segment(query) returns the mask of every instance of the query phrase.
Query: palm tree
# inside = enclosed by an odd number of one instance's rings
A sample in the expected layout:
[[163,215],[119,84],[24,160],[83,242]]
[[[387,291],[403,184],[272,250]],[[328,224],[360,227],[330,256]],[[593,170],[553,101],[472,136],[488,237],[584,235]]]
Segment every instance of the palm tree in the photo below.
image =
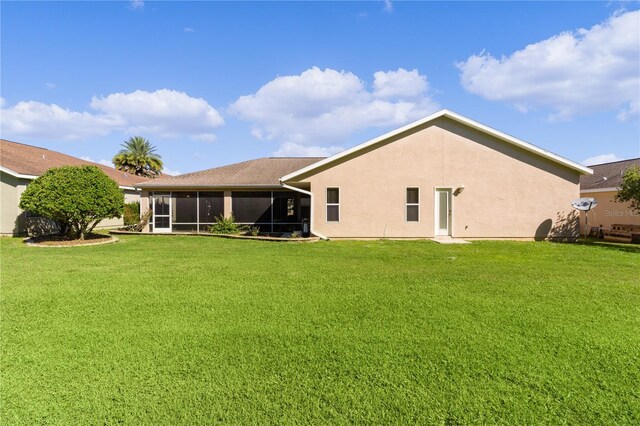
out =
[[135,136],[130,138],[122,144],[123,149],[118,152],[113,158],[113,162],[117,169],[140,176],[155,178],[162,173],[163,164],[160,155],[155,153],[156,148],[146,139],[140,136]]

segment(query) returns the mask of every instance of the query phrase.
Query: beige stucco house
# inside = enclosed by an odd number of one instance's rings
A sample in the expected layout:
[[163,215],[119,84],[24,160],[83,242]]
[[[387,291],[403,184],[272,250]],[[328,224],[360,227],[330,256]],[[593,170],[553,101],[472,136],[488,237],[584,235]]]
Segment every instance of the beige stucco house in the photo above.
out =
[[[139,201],[140,192],[135,186],[145,179],[122,172],[110,167],[87,161],[55,151],[1,139],[0,144],[0,235],[24,235],[28,229],[45,228],[51,224],[41,218],[33,217],[27,212],[22,211],[18,206],[21,194],[29,183],[50,168],[67,166],[93,165],[98,167],[110,177],[116,181],[125,194],[125,202]],[[102,228],[122,226],[122,219],[102,220],[98,227]]]
[[197,231],[207,226],[217,214],[229,215],[233,212],[238,222],[259,225],[263,231],[276,232],[299,228],[306,218],[313,234],[327,238],[421,238],[448,237],[472,239],[503,238],[541,239],[552,238],[576,238],[580,219],[569,203],[580,196],[580,176],[593,173],[588,168],[453,112],[443,110],[432,115],[328,158],[266,158],[174,177],[161,178],[142,183],[142,206],[147,206],[155,213],[148,230],[156,232]]
[[[632,210],[629,203],[616,202],[615,197],[622,183],[624,173],[629,167],[636,166],[640,167],[640,158],[636,158],[591,166],[594,172],[592,175],[585,175],[581,177],[580,188],[581,197],[588,197],[593,198],[598,202],[597,206],[588,213],[589,227],[600,227],[606,230],[611,228],[615,225],[633,225],[640,226],[640,215]],[[585,230],[586,213],[581,213],[581,229]]]

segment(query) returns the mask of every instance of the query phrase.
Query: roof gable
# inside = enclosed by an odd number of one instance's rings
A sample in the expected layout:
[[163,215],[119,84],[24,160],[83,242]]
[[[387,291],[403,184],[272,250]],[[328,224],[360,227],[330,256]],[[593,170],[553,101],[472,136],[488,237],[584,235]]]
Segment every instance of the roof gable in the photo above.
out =
[[434,121],[439,118],[445,117],[496,138],[502,141],[516,146],[524,150],[548,159],[583,174],[592,174],[593,170],[553,153],[504,133],[451,111],[444,109],[429,116],[375,138],[322,160],[282,177],[281,182],[291,181],[301,176],[314,174],[318,169],[326,167],[329,168],[335,163],[346,157],[368,149],[375,149],[376,145],[381,145],[389,139]]

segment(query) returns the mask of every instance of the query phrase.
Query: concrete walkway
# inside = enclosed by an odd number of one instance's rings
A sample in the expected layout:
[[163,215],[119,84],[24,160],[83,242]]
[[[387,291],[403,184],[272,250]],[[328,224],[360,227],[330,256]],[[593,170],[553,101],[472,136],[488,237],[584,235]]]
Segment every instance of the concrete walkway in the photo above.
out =
[[453,238],[449,236],[438,236],[440,237],[433,238],[432,241],[434,241],[440,244],[470,244],[470,242],[463,239],[457,238]]

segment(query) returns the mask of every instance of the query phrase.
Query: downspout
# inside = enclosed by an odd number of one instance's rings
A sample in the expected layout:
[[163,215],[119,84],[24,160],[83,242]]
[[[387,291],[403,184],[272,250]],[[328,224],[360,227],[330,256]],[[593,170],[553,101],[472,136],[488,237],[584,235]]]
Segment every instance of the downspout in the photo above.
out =
[[318,237],[323,240],[329,240],[326,236],[314,231],[314,208],[313,195],[311,192],[294,187],[286,184],[280,180],[280,185],[284,188],[297,192],[304,194],[309,195],[310,199],[310,209],[311,213],[310,222],[310,232]]

